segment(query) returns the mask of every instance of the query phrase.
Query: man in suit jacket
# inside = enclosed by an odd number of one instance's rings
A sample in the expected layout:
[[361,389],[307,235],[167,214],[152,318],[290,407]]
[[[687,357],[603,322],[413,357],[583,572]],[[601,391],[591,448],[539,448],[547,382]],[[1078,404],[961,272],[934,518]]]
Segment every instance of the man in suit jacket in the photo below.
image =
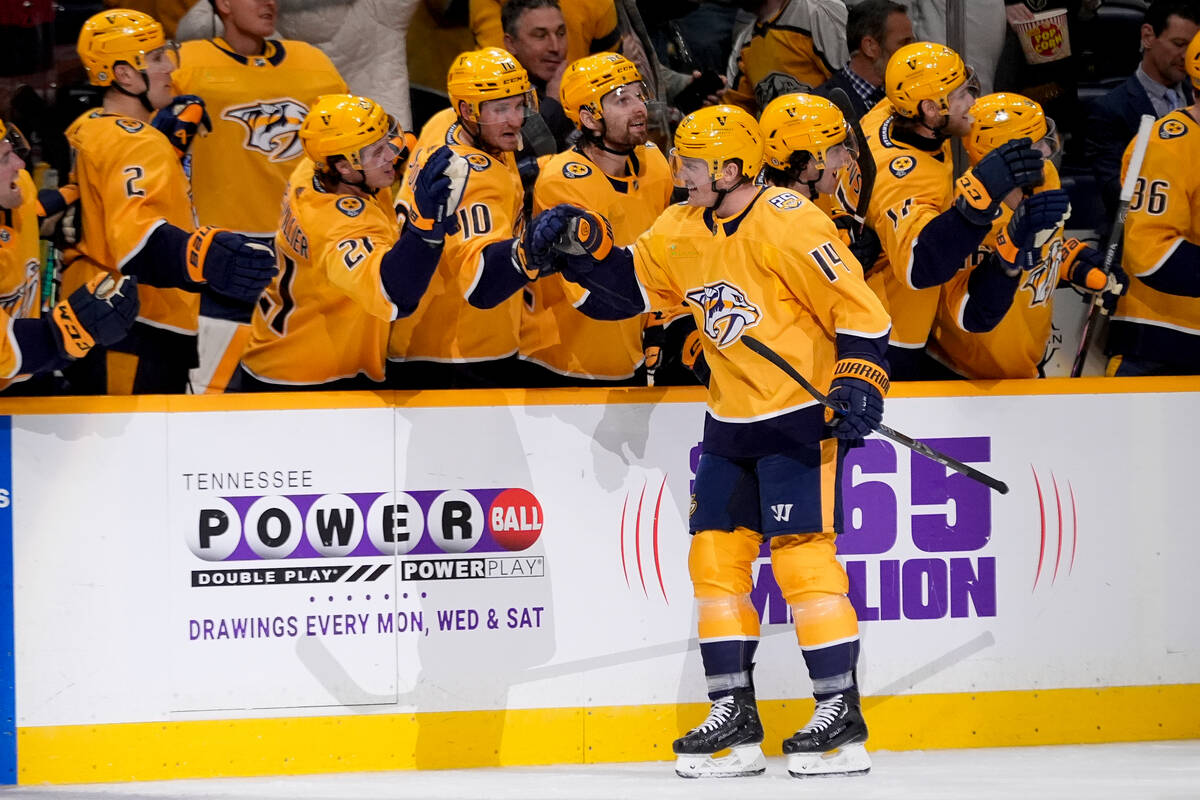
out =
[[815,90],[816,94],[827,97],[834,88],[841,88],[850,99],[856,117],[860,118],[884,97],[883,85],[885,68],[892,54],[901,47],[915,41],[912,25],[904,6],[891,0],[866,0],[849,9],[847,24],[847,44],[851,59]]
[[1086,157],[1096,178],[1107,213],[1110,221],[1118,203],[1122,154],[1135,135],[1142,115],[1147,114],[1157,118],[1192,102],[1192,89],[1186,80],[1185,55],[1188,44],[1200,28],[1200,3],[1195,0],[1155,0],[1148,9],[1141,32],[1142,61],[1134,75],[1095,102],[1090,110],[1084,147]]

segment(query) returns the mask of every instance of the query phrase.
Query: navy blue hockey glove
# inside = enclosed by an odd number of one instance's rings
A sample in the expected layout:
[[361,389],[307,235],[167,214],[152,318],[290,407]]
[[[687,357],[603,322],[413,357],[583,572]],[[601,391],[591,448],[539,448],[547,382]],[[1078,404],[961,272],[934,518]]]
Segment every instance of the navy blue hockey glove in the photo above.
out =
[[833,380],[827,397],[832,404],[841,410],[835,415],[833,409],[826,408],[825,419],[836,438],[859,442],[882,424],[883,412],[883,399],[891,385],[886,370],[871,360],[850,357],[840,359],[835,366]]
[[568,204],[559,204],[536,215],[525,229],[524,235],[514,247],[519,264],[531,280],[557,272],[564,266],[563,256],[566,252],[559,244],[570,238],[570,231],[576,220],[589,212]]
[[129,276],[116,280],[108,276],[96,276],[87,284],[77,289],[65,300],[58,303],[51,311],[49,320],[51,329],[61,352],[72,359],[82,358],[95,346],[108,347],[125,339],[138,314],[139,304],[136,278]]
[[464,191],[469,167],[465,159],[455,155],[447,145],[437,149],[419,170],[413,189],[413,199],[420,219],[411,221],[423,240],[432,246],[440,246],[444,241],[445,236],[455,234],[459,229],[456,212]]
[[187,241],[186,262],[189,277],[197,284],[207,283],[209,289],[227,298],[244,303],[254,303],[277,272],[276,258],[272,249],[240,234],[205,225],[193,233]]
[[1007,142],[990,152],[956,181],[956,193],[955,206],[968,220],[976,224],[988,224],[999,215],[1001,201],[1016,188],[1034,188],[1044,182],[1044,159],[1042,153],[1032,148],[1030,139],[1023,138]]
[[861,265],[864,275],[870,272],[878,260],[882,252],[882,245],[878,236],[872,228],[860,224],[851,214],[841,214],[832,218],[842,240]]
[[1038,262],[1041,250],[1059,228],[1063,226],[1070,215],[1071,207],[1068,193],[1061,190],[1049,190],[1024,198],[1014,212],[1005,229],[997,234],[996,241],[997,252],[1004,261],[1013,266],[1009,274],[1015,274],[1015,270],[1027,268]]
[[195,137],[201,133],[206,133],[212,130],[211,119],[207,113],[203,99],[196,95],[181,95],[172,99],[171,103],[157,112],[150,124],[165,135],[171,143],[178,157],[182,159],[188,152]]
[[1081,291],[1092,293],[1100,292],[1102,313],[1109,314],[1114,311],[1118,300],[1127,290],[1129,283],[1127,275],[1117,262],[1110,265],[1110,270],[1107,274],[1103,269],[1104,259],[1100,252],[1073,238],[1064,243],[1065,257],[1063,263],[1063,275],[1073,287]]

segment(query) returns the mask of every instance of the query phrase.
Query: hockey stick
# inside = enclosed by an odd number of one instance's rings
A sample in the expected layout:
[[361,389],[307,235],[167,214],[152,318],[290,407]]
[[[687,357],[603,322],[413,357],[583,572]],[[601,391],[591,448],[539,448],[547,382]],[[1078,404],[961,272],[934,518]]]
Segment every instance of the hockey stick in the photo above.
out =
[[[1006,494],[1010,491],[1006,483],[936,450],[921,442],[881,424],[875,431],[881,435],[994,490],[1001,494]],[[760,341],[743,333],[741,340],[749,349],[773,364],[798,383],[822,405],[838,413],[842,411],[785,360],[778,354]]]
[[[861,231],[866,225],[865,221],[876,178],[876,167],[872,153],[850,99],[842,89],[834,88],[829,93],[829,99],[841,110],[855,137],[859,152],[856,161],[861,181],[858,201],[853,212]],[[839,199],[845,201],[844,193]],[[865,269],[871,265],[864,265]]]
[[[1119,202],[1114,221],[1104,253],[1102,268],[1106,276],[1110,275],[1117,251],[1121,243],[1125,221],[1147,148],[1154,120],[1151,115],[1142,115],[1126,175],[1119,196]],[[1097,318],[1103,311],[1102,297],[1105,290],[1101,289],[1093,298],[1083,329],[1070,376],[1079,378],[1084,365]]]

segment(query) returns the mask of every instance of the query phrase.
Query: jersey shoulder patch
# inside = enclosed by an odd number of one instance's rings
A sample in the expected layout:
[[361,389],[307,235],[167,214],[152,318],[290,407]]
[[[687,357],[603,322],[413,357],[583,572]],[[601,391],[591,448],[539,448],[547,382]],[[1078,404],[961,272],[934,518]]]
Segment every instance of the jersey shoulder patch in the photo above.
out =
[[1158,131],[1159,138],[1166,140],[1176,138],[1185,135],[1188,131],[1187,126],[1181,121],[1177,119],[1166,119],[1159,124]]
[[789,210],[799,208],[803,203],[802,199],[797,195],[789,191],[783,191],[768,198],[769,204],[781,210]]
[[126,132],[131,134],[140,132],[145,126],[143,122],[132,119],[122,117],[118,117],[114,121],[117,127]]
[[352,218],[359,216],[365,208],[365,204],[361,198],[350,196],[343,196],[338,198],[335,204],[336,208],[345,215]]
[[487,155],[480,153],[469,153],[464,157],[468,165],[473,171],[481,172],[489,168],[493,162]]
[[587,165],[577,161],[569,161],[563,166],[562,174],[567,178],[571,179],[587,177],[592,174],[592,169]]
[[910,155],[901,155],[892,159],[889,165],[889,170],[896,178],[903,178],[913,171],[916,165],[916,159]]

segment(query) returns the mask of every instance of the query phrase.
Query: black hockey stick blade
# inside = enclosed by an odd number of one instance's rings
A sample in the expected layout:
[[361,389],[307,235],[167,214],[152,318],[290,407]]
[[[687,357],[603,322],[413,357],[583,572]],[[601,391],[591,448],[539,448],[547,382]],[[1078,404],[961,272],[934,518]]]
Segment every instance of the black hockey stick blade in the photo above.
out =
[[[1001,494],[1007,494],[1009,490],[1008,484],[934,449],[923,443],[881,424],[876,432],[885,437],[992,489]],[[840,414],[841,410],[836,406],[790,364],[772,349],[753,337],[743,334],[740,339],[749,349],[773,364],[798,383],[822,405]]]

